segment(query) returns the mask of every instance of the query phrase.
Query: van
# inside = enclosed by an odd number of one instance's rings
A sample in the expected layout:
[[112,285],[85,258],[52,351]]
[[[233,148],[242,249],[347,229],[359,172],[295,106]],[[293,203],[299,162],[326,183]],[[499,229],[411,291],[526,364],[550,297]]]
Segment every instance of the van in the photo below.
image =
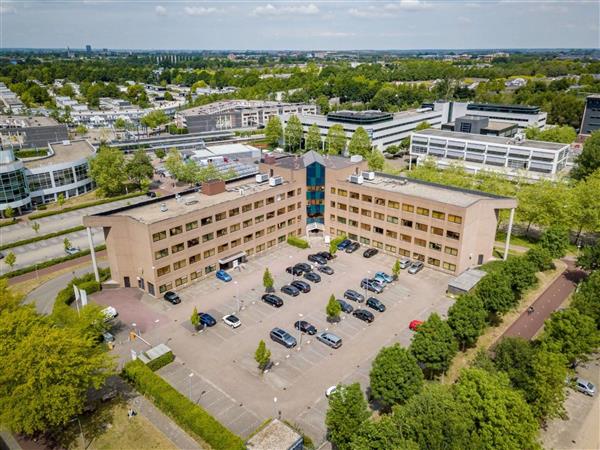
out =
[[332,333],[327,332],[323,332],[317,336],[317,339],[323,343],[331,347],[332,348],[336,349],[342,346],[342,338],[341,338],[336,335]]

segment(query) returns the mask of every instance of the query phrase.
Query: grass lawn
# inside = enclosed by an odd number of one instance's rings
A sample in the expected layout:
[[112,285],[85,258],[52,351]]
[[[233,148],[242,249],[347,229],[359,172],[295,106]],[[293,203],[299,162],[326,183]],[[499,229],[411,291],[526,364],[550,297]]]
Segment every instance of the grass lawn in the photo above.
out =
[[46,203],[46,211],[58,210],[72,206],[76,206],[82,204],[99,200],[105,197],[100,196],[97,190],[94,190],[81,195],[66,199],[61,209],[59,206],[57,202]]
[[[529,237],[517,235],[513,233],[511,236],[510,244],[513,245],[525,247],[530,248],[535,247],[537,244],[535,239]],[[503,231],[498,231],[496,235],[496,241],[505,242],[506,238],[506,233]]]

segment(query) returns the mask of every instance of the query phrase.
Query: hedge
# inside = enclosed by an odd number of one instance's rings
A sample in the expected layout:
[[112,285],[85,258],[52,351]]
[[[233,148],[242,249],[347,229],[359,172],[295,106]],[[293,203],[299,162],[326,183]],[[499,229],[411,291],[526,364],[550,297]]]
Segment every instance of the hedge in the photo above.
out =
[[146,396],[164,413],[170,417],[181,427],[192,434],[200,437],[215,450],[241,450],[245,448],[243,440],[225,427],[200,406],[191,401],[179,392],[139,360],[129,362],[124,366],[122,374],[124,378],[133,384],[137,390]]
[[33,157],[48,156],[48,151],[44,149],[42,150],[20,150],[14,153],[17,158],[28,158]]
[[3,221],[0,222],[0,228],[10,226],[16,224],[20,222],[20,219],[14,218],[9,220]]
[[99,271],[100,283],[95,281],[94,273],[88,273],[76,278],[69,282],[67,286],[60,291],[55,298],[54,308],[57,308],[59,304],[68,306],[75,300],[75,296],[73,288],[73,284],[84,290],[89,294],[100,291],[101,289],[101,282],[110,278],[110,268],[100,268]]
[[28,216],[30,220],[46,217],[73,211],[93,206],[96,206],[121,200],[139,196],[145,193],[137,191],[136,192],[114,197],[103,199],[63,208],[61,209],[49,211],[38,213],[34,213]]
[[14,242],[0,246],[0,250],[2,250],[32,243],[52,238],[66,234],[83,230],[86,227],[82,226],[75,227],[44,235],[36,236],[32,238],[22,240]]
[[295,236],[289,236],[287,239],[287,243],[290,245],[303,249],[309,248],[309,244],[306,240],[299,238]]
[[[36,270],[43,269],[60,263],[78,258],[90,254],[90,250],[86,249],[75,254],[47,260],[36,265],[29,266],[6,273],[0,276],[0,278],[11,278],[32,272]],[[107,246],[103,244],[94,248],[96,252],[104,250]]]
[[150,361],[145,365],[149,368],[154,372],[167,365],[174,361],[175,357],[172,351],[170,351],[153,360]]

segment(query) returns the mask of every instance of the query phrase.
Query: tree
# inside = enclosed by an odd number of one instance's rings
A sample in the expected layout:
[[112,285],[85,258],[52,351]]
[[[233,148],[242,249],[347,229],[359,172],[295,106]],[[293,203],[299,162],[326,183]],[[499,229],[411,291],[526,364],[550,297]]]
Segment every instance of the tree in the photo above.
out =
[[578,180],[584,179],[600,168],[600,131],[594,131],[585,141],[581,154],[577,157],[575,166],[570,173],[572,177]]
[[560,258],[565,255],[569,245],[569,233],[567,229],[562,227],[552,226],[544,231],[539,241],[539,247],[547,249],[552,258]]
[[270,350],[268,350],[264,341],[260,340],[259,344],[255,352],[255,360],[258,364],[260,370],[264,371],[268,365],[270,361],[271,354]]
[[430,128],[431,128],[431,124],[429,122],[425,121],[420,123],[415,127],[415,130],[416,132]]
[[370,385],[372,397],[381,402],[388,410],[394,405],[404,403],[411,397],[419,392],[423,385],[423,374],[414,357],[407,349],[401,347],[397,343],[389,347],[385,347],[381,349],[373,362],[370,374]]
[[328,432],[328,438],[337,450],[349,450],[351,447],[351,441],[363,422],[369,418],[370,414],[368,410],[366,401],[358,383],[354,383],[350,385],[338,385],[336,391],[332,393],[329,399],[329,408],[326,414],[325,422]]
[[190,318],[190,321],[192,325],[195,329],[198,329],[200,324],[200,318],[196,307],[194,307],[193,312]]
[[180,153],[173,147],[168,153],[164,162],[164,166],[170,174],[172,176],[177,179],[181,177],[184,166]]
[[156,128],[168,122],[169,122],[169,117],[161,110],[153,110],[141,118],[140,123],[144,126],[150,128]]
[[535,266],[524,256],[510,258],[501,265],[501,271],[506,277],[509,280],[510,286],[515,296],[515,300],[520,299],[523,292],[528,288],[536,284],[537,283],[536,270]]
[[7,265],[12,269],[12,268],[16,262],[16,258],[15,254],[11,251],[6,256],[4,260]]
[[451,329],[447,322],[442,320],[437,313],[432,313],[426,321],[419,326],[411,343],[410,348],[411,352],[422,367],[425,374],[430,379],[439,374],[445,373],[449,367],[452,359],[458,350],[458,346]]
[[595,322],[596,328],[600,330],[600,271],[596,270],[585,280],[581,283],[575,293],[571,304],[573,308],[577,310],[582,314],[591,317]]
[[565,411],[563,405],[565,398],[565,392],[564,385],[568,372],[566,366],[566,358],[562,355],[541,350],[538,350],[533,357],[531,364],[531,373],[530,382],[525,392],[525,398],[528,402],[535,417],[541,420],[554,419],[552,418],[563,417]]
[[263,276],[263,285],[265,288],[266,292],[272,292],[273,290],[274,281],[272,276],[268,268],[265,268],[265,270]]
[[91,177],[95,182],[98,187],[105,195],[110,196],[121,194],[124,190],[125,183],[127,179],[126,166],[123,154],[120,150],[110,147],[101,147],[94,158],[90,159],[89,164],[90,168],[89,172]]
[[309,128],[307,134],[306,142],[305,146],[307,151],[313,151],[322,152],[322,144],[321,139],[320,130],[316,123],[313,123]]
[[540,180],[539,182],[526,184],[521,187],[516,194],[519,201],[519,206],[517,209],[517,217],[518,221],[527,223],[527,227],[526,234],[528,235],[531,225],[536,224],[540,226],[548,226],[555,224],[566,226],[573,220],[567,207],[571,202],[572,191],[565,188],[561,182],[560,184],[547,180]]
[[164,149],[159,149],[161,148],[157,149],[156,149],[154,153],[155,153],[156,157],[161,160],[166,156],[166,153]]
[[331,322],[338,321],[341,313],[341,306],[337,301],[333,293],[330,298],[326,307],[327,320]]
[[533,264],[538,271],[544,271],[549,270],[555,268],[552,257],[548,249],[540,246],[537,246],[532,248],[527,251],[525,256],[527,260]]
[[287,124],[285,128],[285,141],[286,147],[292,151],[296,151],[300,149],[302,140],[303,132],[302,124],[299,118],[295,115],[291,115],[288,120]]
[[371,142],[368,134],[365,129],[360,125],[354,132],[352,136],[348,145],[348,150],[351,155],[360,155],[366,159],[371,152]]
[[69,240],[66,236],[63,241],[63,245],[65,250],[70,249],[72,246],[72,244],[70,240]]
[[114,125],[113,123],[114,128],[118,130],[122,130],[126,128],[128,124],[128,123],[124,118],[120,117],[119,117],[114,121]]
[[455,337],[463,349],[473,346],[485,328],[487,312],[484,307],[483,301],[476,295],[472,294],[467,294],[459,297],[455,303],[450,308],[448,312],[448,324],[452,330]]
[[578,182],[573,189],[572,198],[569,210],[571,214],[572,222],[577,232],[576,243],[580,242],[580,236],[583,231],[590,232],[594,232],[600,229],[600,168],[584,179]]
[[271,116],[269,119],[265,128],[265,134],[267,142],[270,148],[274,148],[278,146],[280,141],[283,137],[283,130],[281,122],[278,116]]
[[331,241],[329,245],[329,253],[333,256],[335,256],[337,252],[338,248],[337,247],[337,243],[333,241]]
[[401,271],[401,265],[399,260],[397,258],[393,266],[392,267],[392,271],[393,277],[394,279],[398,279],[398,277]]
[[505,337],[494,347],[494,366],[499,370],[505,372],[514,387],[525,391],[531,382],[532,373],[531,366],[532,361],[535,354],[535,350],[529,341],[519,337]]
[[12,207],[8,206],[3,212],[5,218],[10,219],[14,219],[15,213],[14,209]]
[[61,207],[61,210],[63,206],[66,200],[65,201],[65,197],[63,193],[60,193],[57,197],[57,203],[60,209]]
[[164,100],[167,101],[172,101],[173,99],[173,95],[168,91],[166,91],[164,95]]
[[31,226],[32,230],[37,234],[38,234],[40,227],[40,226],[39,222],[35,221],[31,224]]
[[470,425],[471,448],[496,449],[502,448],[509,449],[527,449],[538,448],[537,440],[538,424],[531,411],[520,393],[510,387],[508,378],[504,373],[492,374],[481,369],[464,369],[452,389],[456,400],[460,406],[463,414]]
[[144,149],[137,149],[132,158],[126,163],[126,172],[129,178],[141,190],[142,184],[147,183],[153,177],[154,171],[151,160]]
[[78,124],[75,130],[75,132],[78,134],[82,136],[86,134],[88,130],[83,124]]
[[558,126],[544,130],[541,130],[536,127],[528,127],[525,131],[526,138],[532,140],[536,140],[550,142],[564,143],[566,144],[574,142],[577,137],[577,132],[573,127],[566,125],[562,126]]
[[374,149],[367,155],[368,169],[374,171],[383,171],[385,163],[385,159],[382,153],[378,149]]
[[506,312],[515,305],[515,295],[512,290],[510,284],[510,280],[501,272],[492,272],[483,277],[478,284],[475,290],[475,295],[482,300],[485,310],[492,315],[500,315]]
[[419,450],[419,446],[414,441],[410,441],[404,438],[398,426],[390,415],[382,415],[379,420],[365,420],[352,438],[351,445],[352,450],[372,450],[391,449],[414,450]]
[[346,138],[344,130],[342,124],[336,124],[329,128],[326,139],[327,153],[334,155],[340,154],[344,150],[346,142]]
[[563,354],[571,364],[578,360],[587,360],[587,355],[595,351],[600,342],[594,319],[586,315],[582,314],[575,308],[567,308],[567,309],[553,313],[549,319],[545,321],[544,330],[540,340],[543,347],[549,351],[555,352]]

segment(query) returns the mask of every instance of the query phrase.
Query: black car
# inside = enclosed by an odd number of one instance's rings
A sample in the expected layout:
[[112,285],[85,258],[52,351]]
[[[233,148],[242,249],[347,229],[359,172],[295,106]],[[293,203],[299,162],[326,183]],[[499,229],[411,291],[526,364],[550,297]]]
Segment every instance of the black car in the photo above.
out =
[[333,255],[330,252],[326,251],[321,251],[323,252],[318,252],[317,255],[321,256],[321,257],[326,259],[327,260],[331,260],[333,259]]
[[308,272],[312,270],[312,266],[306,263],[299,263],[294,266],[294,267],[299,269],[303,272]]
[[360,303],[364,302],[365,299],[363,295],[358,293],[358,292],[348,289],[350,290],[346,290],[344,294],[344,298]]
[[344,250],[353,242],[348,239],[345,239],[338,244],[337,243],[337,248],[340,250]]
[[384,312],[386,310],[386,306],[379,300],[374,297],[369,297],[366,302],[366,305],[373,309],[374,309],[380,312]]
[[315,283],[319,283],[321,280],[321,279],[320,275],[319,275],[314,272],[308,272],[304,274],[304,278],[310,281]]
[[360,244],[357,242],[352,242],[350,245],[345,248],[345,252],[348,253],[352,253],[359,249],[360,248]]
[[378,250],[374,248],[370,248],[366,250],[365,250],[363,254],[364,257],[366,258],[370,258],[378,253]]
[[299,268],[296,266],[291,266],[286,268],[286,272],[295,276],[300,276],[303,274],[303,270]]
[[327,259],[317,254],[310,254],[307,259],[311,262],[314,262],[318,264],[323,265],[327,263]]
[[304,333],[306,333],[310,335],[314,335],[317,333],[317,329],[313,325],[306,321],[302,320],[295,322],[294,327],[296,329]]
[[214,326],[217,323],[215,319],[210,314],[202,312],[199,312],[198,315],[200,323],[201,324],[210,327]]
[[357,318],[366,322],[370,323],[374,321],[374,315],[369,311],[362,309],[358,309],[354,311],[352,315]]
[[332,275],[334,274],[334,270],[329,266],[325,265],[326,266],[321,266],[317,268],[318,271],[324,273],[328,275]]
[[281,298],[273,294],[264,294],[261,298],[262,301],[273,306],[278,308],[282,306],[284,302]]
[[300,291],[295,287],[291,285],[285,285],[281,288],[281,292],[294,297],[299,295],[300,293]]
[[155,198],[157,196],[155,192],[151,191],[148,191],[146,194],[147,196],[151,198]]
[[337,299],[337,301],[339,304],[343,312],[347,313],[351,313],[353,311],[353,307],[348,303],[343,300],[339,299]]
[[164,299],[174,305],[178,304],[182,301],[181,300],[177,293],[171,291],[167,291],[164,295]]
[[289,284],[298,290],[303,293],[307,293],[311,291],[311,288],[309,284],[303,281],[299,280],[296,280]]

